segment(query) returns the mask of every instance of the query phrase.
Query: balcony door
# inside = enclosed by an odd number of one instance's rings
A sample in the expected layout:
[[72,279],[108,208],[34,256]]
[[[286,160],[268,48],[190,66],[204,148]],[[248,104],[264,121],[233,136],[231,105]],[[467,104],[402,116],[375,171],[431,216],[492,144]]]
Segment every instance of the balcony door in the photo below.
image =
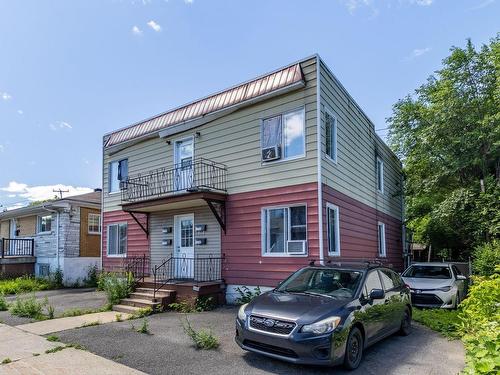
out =
[[192,279],[194,276],[194,214],[187,214],[185,215],[176,215],[174,218],[174,243],[175,277],[178,279]]
[[175,141],[174,152],[174,162],[175,166],[174,171],[174,187],[176,191],[184,191],[191,188],[193,185],[193,169],[194,147],[194,142],[192,137]]

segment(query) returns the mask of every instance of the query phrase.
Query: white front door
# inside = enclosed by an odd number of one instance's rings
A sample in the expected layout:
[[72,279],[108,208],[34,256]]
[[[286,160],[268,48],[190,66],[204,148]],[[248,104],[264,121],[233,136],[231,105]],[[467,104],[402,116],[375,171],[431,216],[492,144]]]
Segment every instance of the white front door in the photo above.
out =
[[174,187],[176,191],[182,191],[191,188],[193,185],[193,169],[194,147],[193,137],[186,139],[175,141],[174,154],[174,161],[175,165],[174,174]]
[[181,279],[190,279],[194,277],[194,214],[187,214],[185,215],[176,215],[174,218],[174,236],[175,240],[174,249],[175,277]]

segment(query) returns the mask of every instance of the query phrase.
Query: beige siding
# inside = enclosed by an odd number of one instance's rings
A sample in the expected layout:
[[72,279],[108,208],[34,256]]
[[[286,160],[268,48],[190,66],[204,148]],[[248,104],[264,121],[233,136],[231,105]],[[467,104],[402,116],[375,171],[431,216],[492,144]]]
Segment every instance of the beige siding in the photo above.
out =
[[0,238],[9,238],[10,236],[10,222],[9,220],[5,220],[0,222]]
[[36,231],[37,223],[37,216],[28,216],[24,217],[21,217],[17,219],[17,228],[19,231],[18,237],[28,236],[33,236],[36,234],[37,230]]
[[[316,158],[316,70],[315,58],[301,64],[306,83],[304,88],[281,95],[239,110],[192,130],[172,136],[170,141],[193,135],[196,130],[201,133],[200,137],[195,139],[195,158],[202,157],[227,165],[227,187],[230,194],[317,181]],[[301,107],[305,108],[306,126],[306,156],[295,160],[274,162],[263,165],[261,161],[260,138],[260,126],[263,118]],[[173,163],[174,142],[168,145],[165,139],[155,138],[131,146],[110,156],[105,155],[103,169],[104,211],[120,210],[120,194],[108,194],[108,165],[110,161],[128,158],[129,176],[163,167],[171,167]]]
[[[207,245],[195,245],[195,256],[206,256],[215,254],[220,255],[221,244],[221,230],[219,225],[208,206],[201,206],[188,209],[165,211],[166,212],[152,213],[150,216],[150,237],[151,259],[152,265],[157,265],[172,255],[174,243],[174,215],[187,214],[194,213],[194,224],[206,224],[207,228],[206,232],[195,233],[195,238],[207,238]],[[172,245],[168,246],[162,244],[163,239],[172,239]],[[162,232],[164,226],[173,228],[172,232],[167,234]]]
[[[377,136],[374,130],[374,126],[360,110],[342,86],[328,70],[325,65],[321,62],[321,82],[322,150],[325,150],[325,131],[324,126],[325,110],[328,109],[337,119],[337,163],[334,163],[324,155],[322,163],[323,183],[349,196],[396,218],[401,218],[402,197],[401,192],[401,166],[399,161],[384,142]],[[384,160],[384,194],[377,192],[376,185],[376,155]]]

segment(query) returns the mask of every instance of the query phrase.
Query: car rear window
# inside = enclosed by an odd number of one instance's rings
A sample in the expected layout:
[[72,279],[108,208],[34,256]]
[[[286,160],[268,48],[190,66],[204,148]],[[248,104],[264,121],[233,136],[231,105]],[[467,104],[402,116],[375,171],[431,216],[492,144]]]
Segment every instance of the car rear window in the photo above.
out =
[[432,266],[416,265],[411,266],[404,272],[403,277],[418,278],[446,279],[450,279],[451,277],[450,270],[448,266]]

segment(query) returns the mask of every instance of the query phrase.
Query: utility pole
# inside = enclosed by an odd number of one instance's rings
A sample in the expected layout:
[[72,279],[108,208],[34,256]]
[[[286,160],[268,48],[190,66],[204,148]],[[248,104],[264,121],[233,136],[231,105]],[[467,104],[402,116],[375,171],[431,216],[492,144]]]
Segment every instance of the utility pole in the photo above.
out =
[[53,189],[53,192],[58,193],[59,193],[60,197],[61,200],[63,198],[62,194],[68,192],[69,192],[69,190],[55,189]]

